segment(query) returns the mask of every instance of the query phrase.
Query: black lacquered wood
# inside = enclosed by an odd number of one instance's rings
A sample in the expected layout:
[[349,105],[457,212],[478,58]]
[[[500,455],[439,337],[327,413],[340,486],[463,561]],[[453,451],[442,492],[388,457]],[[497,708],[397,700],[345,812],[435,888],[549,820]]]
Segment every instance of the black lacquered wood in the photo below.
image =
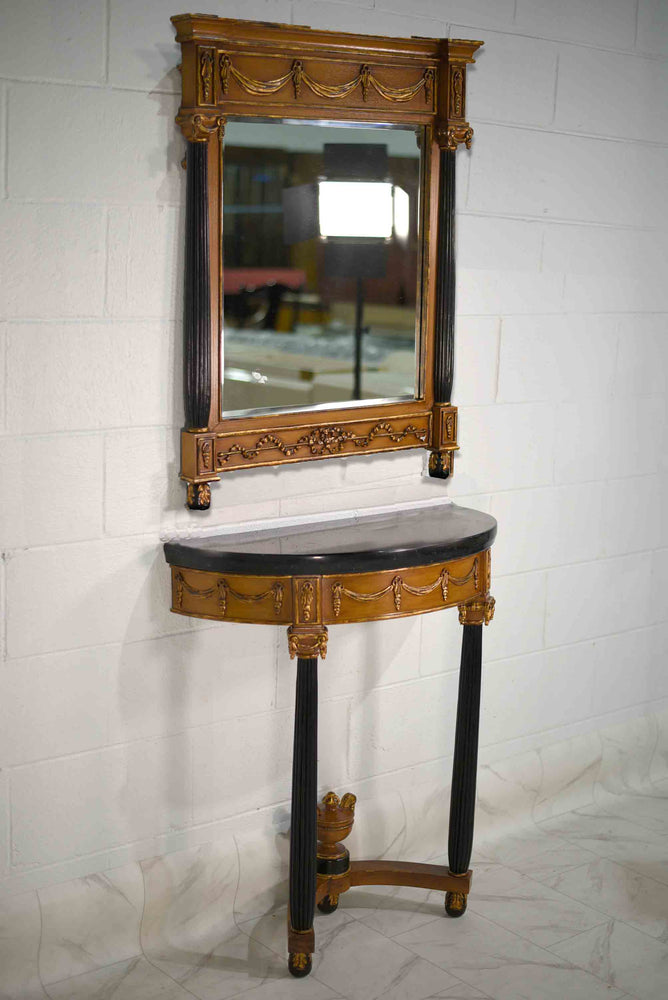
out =
[[454,369],[455,280],[455,185],[456,151],[442,149],[440,156],[440,197],[438,221],[438,246],[435,357],[435,377],[434,382],[435,402],[451,403]]
[[210,279],[207,171],[208,146],[206,142],[187,142],[186,235],[185,258],[184,321],[184,394],[186,427],[203,429],[208,426],[211,397],[210,322]]
[[292,784],[292,806],[290,852],[290,923],[295,931],[307,931],[312,927],[315,907],[317,836],[317,658],[299,658],[297,668]]
[[165,546],[166,561],[172,565],[213,572],[290,575],[315,575],[397,569],[451,560],[478,553],[490,547],[496,534],[496,520],[489,514],[451,504],[430,508],[400,509],[387,514],[354,518],[348,521],[303,525],[245,534],[219,533],[215,535],[169,542]]
[[451,797],[448,850],[449,868],[455,874],[464,874],[468,869],[472,850],[476,788],[482,652],[482,625],[463,625],[463,631]]
[[346,873],[349,869],[350,865],[350,857],[349,852],[345,849],[345,854],[339,858],[317,858],[317,873],[320,875],[338,875]]

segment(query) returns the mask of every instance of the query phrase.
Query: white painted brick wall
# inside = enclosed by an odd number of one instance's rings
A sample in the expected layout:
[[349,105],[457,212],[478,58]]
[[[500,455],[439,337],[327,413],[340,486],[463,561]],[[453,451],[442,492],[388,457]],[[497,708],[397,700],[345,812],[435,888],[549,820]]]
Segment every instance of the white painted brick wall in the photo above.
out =
[[[248,829],[248,815],[269,808],[284,828],[289,787],[294,670],[279,630],[210,625],[170,615],[160,534],[178,529],[443,495],[444,485],[423,478],[422,452],[230,474],[214,490],[213,509],[201,517],[185,511],[176,469],[181,412],[180,329],[184,181],[181,140],[173,122],[180,84],[170,15],[183,7],[154,0],[22,0],[0,9],[0,385],[2,664],[0,668],[0,890],[47,884],[203,839],[221,829]],[[668,5],[659,0],[416,0],[234,0],[204,5],[212,13],[384,34],[453,35],[487,40],[469,77],[470,114],[477,131],[473,152],[458,154],[459,249],[456,398],[461,407],[461,449],[449,495],[495,514],[501,526],[494,558],[498,618],[487,632],[482,739],[486,761],[508,757],[513,746],[542,748],[575,731],[585,734],[667,698],[668,613],[667,315]],[[367,801],[441,772],[451,754],[460,628],[453,613],[331,631],[330,654],[321,671],[320,783],[363,788]]]

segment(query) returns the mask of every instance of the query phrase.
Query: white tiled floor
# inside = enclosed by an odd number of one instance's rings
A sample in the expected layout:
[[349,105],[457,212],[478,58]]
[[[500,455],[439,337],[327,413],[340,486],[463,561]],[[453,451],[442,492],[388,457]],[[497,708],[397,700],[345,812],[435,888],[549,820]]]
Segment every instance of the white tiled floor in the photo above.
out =
[[20,997],[60,1000],[172,1000],[194,996],[203,1000],[225,1000],[241,996],[247,1000],[426,1000],[430,998],[512,1000],[663,1000],[668,994],[668,782],[654,785],[638,804],[636,796],[615,796],[616,803],[584,808],[527,827],[498,842],[483,842],[477,846],[477,861],[467,915],[457,921],[444,916],[442,894],[413,889],[367,888],[348,892],[335,915],[316,915],[316,952],[311,976],[303,981],[289,978],[285,964],[285,908],[222,930],[214,948],[210,939],[199,949],[195,940],[177,956],[166,942],[151,944],[151,934],[143,933],[145,954],[45,986],[33,980]]

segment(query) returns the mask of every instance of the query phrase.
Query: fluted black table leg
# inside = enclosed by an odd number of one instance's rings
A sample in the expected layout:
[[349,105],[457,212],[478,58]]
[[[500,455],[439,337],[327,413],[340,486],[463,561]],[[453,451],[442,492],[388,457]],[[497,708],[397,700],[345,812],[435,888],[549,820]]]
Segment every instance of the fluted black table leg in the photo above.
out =
[[[291,653],[298,654],[294,733],[292,784],[292,808],[290,852],[288,947],[289,955],[289,970],[293,976],[302,977],[310,973],[314,946],[313,921],[315,908],[317,851],[317,728],[318,652],[324,653],[326,638],[326,629],[315,634],[315,646],[312,641],[314,635],[298,635],[293,643],[295,630],[291,630],[290,645]],[[300,655],[309,652],[317,655]]]
[[[488,624],[493,612],[493,599],[487,599],[460,606],[460,620],[463,624],[463,630],[451,796],[448,849],[449,868],[452,875],[463,875],[467,873],[472,851],[475,809],[482,657],[482,623]],[[464,914],[467,904],[467,894],[463,892],[447,892],[445,904],[446,912],[455,918]]]

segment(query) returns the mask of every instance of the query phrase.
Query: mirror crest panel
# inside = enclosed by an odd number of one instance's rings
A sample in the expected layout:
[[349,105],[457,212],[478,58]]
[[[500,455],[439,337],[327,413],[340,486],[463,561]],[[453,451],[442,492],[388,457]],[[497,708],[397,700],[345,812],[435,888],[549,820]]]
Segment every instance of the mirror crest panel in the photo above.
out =
[[182,102],[177,119],[187,141],[186,230],[184,318],[186,423],[182,436],[182,477],[188,485],[188,507],[203,510],[210,504],[210,484],[226,470],[423,446],[431,451],[430,475],[448,477],[456,444],[456,408],[451,404],[454,309],[454,154],[459,144],[470,146],[472,131],[465,117],[466,70],[481,42],[431,39],[390,39],[193,15],[172,17],[182,49]]

